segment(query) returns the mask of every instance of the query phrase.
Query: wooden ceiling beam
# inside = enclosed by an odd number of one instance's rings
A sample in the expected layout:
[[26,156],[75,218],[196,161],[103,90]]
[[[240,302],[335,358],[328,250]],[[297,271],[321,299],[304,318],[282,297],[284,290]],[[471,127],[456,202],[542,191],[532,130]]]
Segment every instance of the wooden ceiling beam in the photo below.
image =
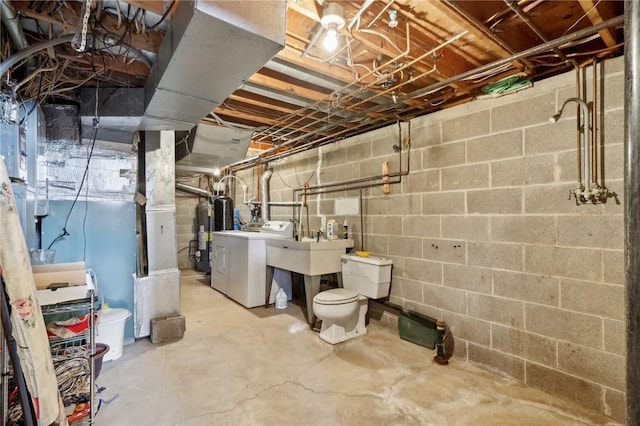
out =
[[272,126],[278,122],[278,118],[270,118],[254,113],[243,111],[223,105],[218,105],[214,110],[215,115],[223,115],[228,117],[232,117],[234,121],[238,119],[254,122],[259,126],[265,125]]
[[273,110],[273,105],[264,105],[258,106],[251,102],[241,98],[231,98],[223,104],[230,109],[258,114],[278,120],[276,124],[283,126],[288,122],[297,122],[292,128],[298,128],[319,121],[325,123],[331,121],[326,114],[319,112],[308,111],[297,109],[290,112],[291,113],[274,114]]
[[280,91],[284,92],[288,95],[292,94],[306,99],[310,101],[320,101],[325,99],[328,97],[329,93],[305,87],[295,84],[283,79],[282,77],[278,77],[268,74],[264,68],[249,78],[249,82]]
[[[442,7],[447,9],[453,13],[453,18],[460,23],[484,43],[488,45],[491,50],[497,53],[499,58],[508,57],[513,55],[518,52],[504,40],[496,35],[493,31],[466,11],[458,4],[451,0],[447,0],[442,3]],[[517,68],[529,74],[536,66],[529,59],[524,59],[519,61],[515,62]]]
[[[578,0],[580,5],[587,15],[592,24],[596,25],[601,23],[608,19],[613,17],[613,14],[610,9],[604,9],[608,2],[598,2],[596,3],[592,0]],[[617,43],[615,36],[610,29],[603,29],[598,33],[606,46],[613,48]],[[614,51],[618,51],[617,47]]]
[[139,61],[135,61],[130,64],[124,63],[120,61],[106,61],[104,64],[101,58],[97,56],[93,62],[89,60],[86,56],[78,56],[58,52],[55,56],[66,59],[100,70],[114,71],[120,73],[143,77],[142,82],[146,81],[149,70],[147,66]]
[[228,99],[241,102],[258,107],[264,108],[268,108],[272,110],[287,114],[293,114],[301,107],[295,106],[284,106],[289,105],[281,102],[276,102],[275,100],[263,97],[259,95],[246,91],[238,90],[229,96]]
[[277,58],[311,72],[326,74],[330,75],[335,79],[340,81],[343,83],[351,83],[355,77],[353,73],[341,66],[333,65],[312,58],[306,57],[303,58],[300,53],[287,46],[276,55]]
[[287,1],[287,7],[288,11],[292,11],[307,18],[317,22],[320,22],[321,9],[319,9],[316,0],[303,0],[301,1]]

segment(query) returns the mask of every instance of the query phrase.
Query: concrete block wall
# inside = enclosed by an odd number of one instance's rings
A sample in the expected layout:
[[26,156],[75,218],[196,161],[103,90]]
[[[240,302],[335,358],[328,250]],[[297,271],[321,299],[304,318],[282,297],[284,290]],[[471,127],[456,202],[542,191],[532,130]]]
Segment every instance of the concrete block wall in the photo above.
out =
[[[497,99],[477,101],[415,119],[411,122],[411,172],[386,195],[377,187],[363,192],[364,230],[358,216],[347,217],[356,246],[390,258],[394,263],[390,302],[447,321],[456,339],[455,356],[602,412],[618,420],[624,420],[625,356],[623,236],[623,57],[604,63],[604,128],[600,129],[604,142],[605,186],[615,194],[604,204],[576,204],[568,192],[576,187],[576,108],[568,106],[558,124],[548,121],[566,99],[576,95],[574,71],[536,83],[533,88]],[[273,201],[292,200],[292,188],[381,174],[381,161],[390,160],[392,172],[398,169],[399,159],[392,146],[399,143],[398,126],[393,126],[269,164],[275,171],[270,186]],[[325,220],[336,219],[340,224],[345,217],[335,215],[334,202],[339,197],[358,197],[357,190],[309,198],[310,227],[317,230]],[[283,219],[292,217],[290,210],[279,210],[271,215]]]

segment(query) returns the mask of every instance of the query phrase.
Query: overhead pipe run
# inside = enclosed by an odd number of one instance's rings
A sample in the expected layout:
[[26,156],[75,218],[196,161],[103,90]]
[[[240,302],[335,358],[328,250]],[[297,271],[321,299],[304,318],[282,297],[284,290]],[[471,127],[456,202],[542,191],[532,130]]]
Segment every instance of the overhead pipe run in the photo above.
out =
[[[329,138],[334,139],[342,133],[354,130],[353,124],[349,122],[353,116],[335,121],[316,131],[313,131],[305,135],[291,139],[286,142],[275,147],[267,150],[258,156],[236,162],[227,167],[233,167],[246,162],[250,162],[255,159],[259,158],[263,158],[271,152],[277,151],[281,151],[281,148],[296,142],[310,134],[314,134],[326,130],[334,129],[337,125],[348,123],[350,127],[323,139]],[[439,50],[455,41],[467,33],[463,32],[454,36],[437,46],[433,48],[395,70],[395,72],[399,72],[426,58]],[[339,90],[334,91],[333,95],[337,94],[358,82],[384,68],[389,64],[405,56],[409,53],[410,45],[408,41],[406,50],[393,59],[361,76],[359,79]],[[311,126],[319,123],[323,120],[312,117],[315,113],[315,109],[314,112],[300,118],[292,123],[283,124],[283,129],[278,130],[276,133],[284,129],[288,126],[295,124],[301,121],[305,118],[310,118],[314,120],[302,127],[277,137],[284,138]],[[372,101],[381,95],[391,92],[409,83],[411,81],[405,81],[382,92],[351,105],[351,107],[356,107],[370,101]],[[437,70],[435,66],[433,68],[419,75],[414,76],[414,79],[419,79],[428,75]],[[386,76],[381,76],[365,87],[375,86],[387,78]],[[343,102],[356,97],[355,92],[343,96]],[[361,126],[371,126],[372,117],[367,117],[367,121],[362,121]],[[318,141],[313,141],[309,144],[319,146]],[[409,28],[407,25],[407,40],[410,36]],[[293,154],[294,152],[287,151],[287,155]],[[280,122],[284,123],[287,117]],[[280,156],[277,153],[275,157]],[[396,107],[395,103],[392,107]]]
[[188,185],[182,183],[176,182],[175,184],[175,188],[185,192],[191,193],[195,195],[207,197],[208,197],[212,196],[210,192],[204,189]]
[[261,199],[262,207],[261,205],[262,213],[262,217],[264,222],[270,221],[270,180],[273,173],[273,169],[266,169],[261,177]]
[[[403,151],[402,128],[402,123],[398,121],[398,145],[393,146],[394,151],[398,153],[399,164],[397,172],[355,179],[344,181],[311,186],[306,184],[302,187],[293,189],[293,200],[300,198],[301,202],[295,202],[301,205],[299,213],[299,226],[301,226],[302,207],[306,207],[306,198],[311,195],[326,194],[354,190],[360,190],[360,222],[363,223],[362,202],[362,190],[368,188],[392,184],[400,184],[402,181],[402,177],[408,175],[410,171],[411,131],[411,123],[408,121],[407,133],[407,137],[404,143],[407,149],[407,163],[406,170],[403,170],[402,149]],[[363,232],[361,228],[361,249],[364,249]],[[293,218],[297,217],[294,205],[293,214]],[[301,229],[297,235],[302,234]]]
[[[557,38],[553,40],[520,52],[509,57],[486,64],[444,80],[435,83],[407,94],[398,96],[397,102],[425,96],[452,84],[480,73],[486,72],[511,63],[549,50],[570,42],[588,37],[602,30],[624,24],[624,16],[620,15],[593,26]],[[313,135],[327,132],[351,121],[344,119],[330,123],[289,140],[285,143],[270,149],[261,154],[236,162],[227,166],[236,170],[250,167],[259,161],[270,160],[276,156],[280,158],[291,154],[279,152],[283,146],[291,145]],[[389,101],[355,114],[351,119],[360,118],[366,118],[370,120],[370,114],[386,110],[395,106],[395,102]],[[334,140],[340,134],[354,129],[351,128],[323,138],[323,140],[330,138]],[[311,141],[305,148],[313,147],[316,141]]]
[[[516,0],[504,0],[507,5],[540,39],[544,42],[549,42],[549,39],[543,32],[518,5]],[[577,62],[573,59],[569,59],[557,46],[552,49],[565,63],[569,63],[577,69],[579,66]]]

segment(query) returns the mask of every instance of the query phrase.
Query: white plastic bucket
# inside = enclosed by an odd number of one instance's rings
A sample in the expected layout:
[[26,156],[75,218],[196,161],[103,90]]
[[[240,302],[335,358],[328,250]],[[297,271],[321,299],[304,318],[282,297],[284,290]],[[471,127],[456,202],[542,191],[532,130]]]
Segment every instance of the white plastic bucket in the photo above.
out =
[[123,348],[125,321],[132,315],[128,310],[120,308],[109,308],[101,310],[99,319],[96,337],[96,342],[109,345],[110,349],[104,357],[103,361],[115,360],[121,357]]

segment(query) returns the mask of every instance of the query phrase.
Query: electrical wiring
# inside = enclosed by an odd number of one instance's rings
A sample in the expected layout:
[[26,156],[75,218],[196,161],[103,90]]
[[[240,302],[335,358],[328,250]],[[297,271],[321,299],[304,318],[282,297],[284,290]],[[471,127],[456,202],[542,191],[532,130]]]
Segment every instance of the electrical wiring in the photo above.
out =
[[[85,183],[88,173],[91,159],[93,155],[94,149],[96,142],[98,128],[99,127],[95,126],[85,169],[77,192],[70,208],[68,212],[61,232],[49,245],[46,249],[51,249],[52,246],[61,240],[65,237],[70,235],[67,229],[68,222],[70,217],[82,191],[82,189]],[[86,246],[86,240],[85,243]]]
[[603,0],[599,0],[588,10],[568,28],[562,33],[563,36],[567,34],[574,28],[586,17],[590,14],[592,10],[596,9],[601,2]]
[[38,103],[38,98],[40,97],[40,93],[42,82],[42,74],[40,74],[39,82],[38,87],[38,93],[36,97],[33,105],[31,108],[25,115],[20,122],[19,126],[22,126],[23,122],[27,120],[27,119],[35,109],[37,107]]
[[512,68],[512,64],[508,63],[501,66],[481,73],[475,74],[462,80],[466,81],[481,82],[485,80],[501,73],[511,68]]
[[177,0],[173,0],[161,17],[161,19],[153,25],[151,27],[147,28],[145,32],[148,32],[153,30],[159,26],[166,18],[170,12],[173,8]]

